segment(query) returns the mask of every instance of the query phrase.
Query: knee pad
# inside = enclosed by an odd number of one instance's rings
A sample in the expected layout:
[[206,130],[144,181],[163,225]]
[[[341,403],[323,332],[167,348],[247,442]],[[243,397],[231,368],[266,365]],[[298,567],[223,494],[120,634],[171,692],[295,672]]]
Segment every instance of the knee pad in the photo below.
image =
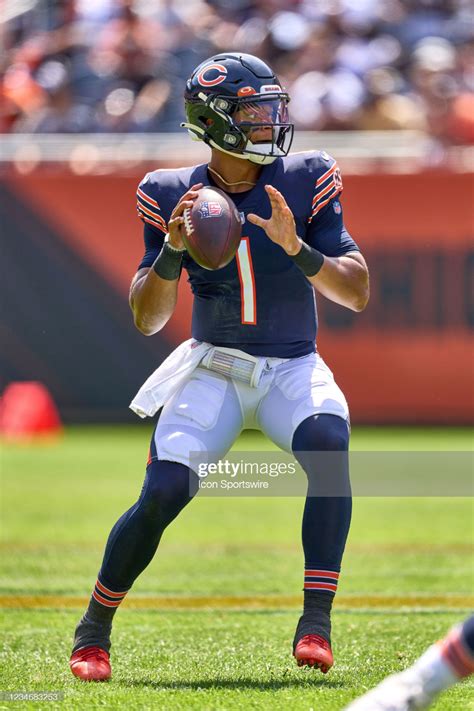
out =
[[154,444],[156,449],[156,455],[158,459],[182,464],[195,470],[200,460],[207,460],[207,449],[204,443],[193,434],[182,431],[156,432],[154,440]]
[[314,415],[304,420],[298,427],[293,435],[292,450],[295,452],[299,451],[303,452],[322,451],[347,451],[349,444],[349,426],[346,420],[338,416],[326,414]]
[[308,496],[343,497],[351,497],[351,491],[349,477],[348,449],[349,443],[349,426],[346,420],[337,416],[324,414],[311,416],[301,423],[294,434],[292,446],[294,454],[308,476]]
[[194,474],[188,467],[180,463],[169,461],[159,461],[155,460],[148,465],[144,484],[140,498],[139,505],[146,515],[151,516],[162,523],[172,519],[187,504],[194,494]]

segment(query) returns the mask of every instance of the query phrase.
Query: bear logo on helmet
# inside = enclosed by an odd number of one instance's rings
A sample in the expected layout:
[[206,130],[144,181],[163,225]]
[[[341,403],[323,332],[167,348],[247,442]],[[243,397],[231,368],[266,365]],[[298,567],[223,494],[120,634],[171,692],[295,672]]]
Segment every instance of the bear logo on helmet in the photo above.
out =
[[[226,80],[227,74],[227,68],[221,64],[215,63],[211,63],[204,66],[200,71],[196,78],[200,85],[204,87],[210,87],[215,86],[221,83]],[[215,71],[220,72],[212,78],[206,77],[210,72],[214,73]]]

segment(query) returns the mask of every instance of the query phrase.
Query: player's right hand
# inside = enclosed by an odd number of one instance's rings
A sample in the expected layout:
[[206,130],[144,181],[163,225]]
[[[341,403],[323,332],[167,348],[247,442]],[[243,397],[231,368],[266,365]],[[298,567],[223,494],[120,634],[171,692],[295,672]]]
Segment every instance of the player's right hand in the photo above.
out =
[[169,244],[176,249],[185,250],[185,246],[182,238],[184,227],[184,220],[183,213],[185,209],[192,207],[194,201],[198,195],[198,190],[203,186],[202,182],[194,185],[182,196],[173,210],[168,224],[169,240]]

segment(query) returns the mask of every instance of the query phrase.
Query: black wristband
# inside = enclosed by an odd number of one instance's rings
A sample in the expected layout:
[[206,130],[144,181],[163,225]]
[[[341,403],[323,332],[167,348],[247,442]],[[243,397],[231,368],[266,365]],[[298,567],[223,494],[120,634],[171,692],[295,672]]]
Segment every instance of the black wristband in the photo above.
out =
[[293,261],[303,272],[308,278],[316,275],[322,267],[324,262],[324,256],[322,253],[303,242],[301,249],[296,255],[289,255]]
[[169,247],[169,245],[165,242],[162,249],[152,266],[155,273],[161,278],[167,280],[174,280],[179,277],[181,270],[183,252],[177,250]]

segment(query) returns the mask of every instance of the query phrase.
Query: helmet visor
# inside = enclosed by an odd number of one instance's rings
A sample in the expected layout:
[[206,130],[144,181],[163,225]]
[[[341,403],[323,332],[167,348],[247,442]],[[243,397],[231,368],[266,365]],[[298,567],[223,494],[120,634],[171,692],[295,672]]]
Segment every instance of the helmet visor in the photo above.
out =
[[288,100],[282,97],[272,98],[258,98],[258,99],[242,101],[238,101],[232,117],[236,125],[240,127],[251,127],[255,124],[262,126],[270,126],[289,122],[287,105]]
[[259,97],[252,100],[238,100],[231,118],[236,126],[248,140],[244,152],[275,156],[287,155],[291,143],[293,134],[293,127],[289,120],[287,104],[288,104],[288,96]]

